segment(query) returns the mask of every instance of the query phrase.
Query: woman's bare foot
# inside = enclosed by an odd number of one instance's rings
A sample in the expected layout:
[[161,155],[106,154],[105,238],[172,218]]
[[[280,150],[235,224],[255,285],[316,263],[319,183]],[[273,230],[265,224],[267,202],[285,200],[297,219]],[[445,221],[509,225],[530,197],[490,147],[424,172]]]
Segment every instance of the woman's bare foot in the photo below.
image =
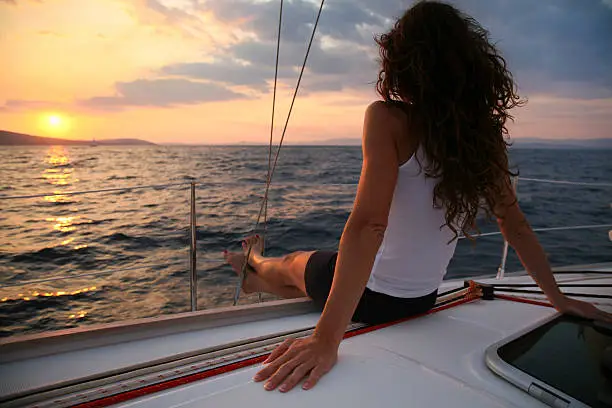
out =
[[263,253],[263,245],[264,245],[263,241],[259,235],[254,235],[246,238],[242,243],[242,247],[245,255],[249,252],[249,246],[251,249],[249,256],[249,263],[253,262],[255,256],[261,256]]
[[[243,281],[242,288],[245,293],[264,292],[266,285],[262,278],[259,277],[251,267],[247,265],[245,278]],[[245,254],[236,252],[230,252],[224,251],[224,258],[236,273],[239,277],[242,270],[245,259]]]

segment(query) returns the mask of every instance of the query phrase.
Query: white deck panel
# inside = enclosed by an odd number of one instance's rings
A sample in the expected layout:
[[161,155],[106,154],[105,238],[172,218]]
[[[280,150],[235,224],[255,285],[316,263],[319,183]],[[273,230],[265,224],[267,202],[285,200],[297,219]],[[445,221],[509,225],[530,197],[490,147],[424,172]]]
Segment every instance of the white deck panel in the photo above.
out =
[[141,340],[50,355],[12,362],[0,364],[0,396],[18,391],[38,388],[90,376],[188,352],[228,343],[276,333],[280,330],[297,330],[316,325],[319,315],[314,313],[300,315],[220,327],[162,336]]
[[[493,301],[480,301],[460,306],[346,340],[341,344],[337,366],[312,390],[306,392],[298,388],[286,394],[265,391],[260,383],[254,383],[251,378],[261,366],[255,366],[122,403],[117,407],[146,408],[177,407],[188,408],[205,407],[265,406],[269,408],[328,406],[347,407],[375,406],[394,407],[508,407],[537,408],[545,405],[492,373],[485,365],[484,354],[486,348],[512,334],[547,318],[557,312],[551,308],[497,299]],[[612,283],[612,278],[607,276],[579,275],[558,275],[558,282]],[[491,280],[491,283],[529,283],[533,280],[527,276],[510,276],[501,281]],[[567,291],[610,294],[610,288],[567,288]],[[600,308],[612,311],[612,302],[608,299],[597,299]],[[456,282],[446,282],[440,290],[458,286]]]
[[[541,403],[493,374],[484,364],[484,351],[488,346],[512,333],[555,313],[553,309],[498,300],[488,302],[482,301],[472,304],[463,305],[425,317],[348,339],[341,344],[338,365],[311,391],[296,389],[286,394],[265,391],[260,383],[254,383],[251,379],[260,366],[252,367],[119,404],[118,407],[182,407],[186,408],[209,407],[264,406],[269,408],[328,406],[346,407],[376,406],[391,407],[545,407]],[[500,319],[500,311],[505,317]]]
[[255,373],[255,369],[243,370],[214,380],[197,383],[137,401],[120,405],[124,407],[237,407],[243,406],[256,407],[357,407],[447,407],[450,401],[455,407],[508,407],[487,394],[466,386],[461,382],[450,377],[433,372],[427,368],[379,348],[373,348],[359,341],[349,341],[342,346],[341,362],[314,389],[307,391],[297,389],[285,394],[264,391],[261,385],[250,382],[250,377]]
[[[272,408],[291,406],[336,405],[340,407],[385,406],[441,407],[450,404],[459,407],[544,407],[541,403],[493,374],[484,363],[484,351],[490,345],[556,313],[552,308],[525,304],[497,299],[466,304],[347,340],[342,343],[338,365],[311,391],[294,390],[287,394],[264,391],[262,386],[250,380],[259,368],[251,367],[143,397],[117,405],[124,407],[234,407],[241,403]],[[65,352],[0,364],[0,395],[61,383],[162,358],[251,338],[315,326],[318,319],[318,313],[304,314],[159,336],[147,339]],[[557,282],[612,284],[612,275],[567,274],[557,276]],[[531,277],[512,275],[501,281],[490,279],[476,279],[488,283],[532,283]],[[569,292],[612,294],[611,288],[564,288]],[[608,299],[590,299],[604,309],[612,312],[612,301]],[[440,292],[462,285],[462,280],[443,282]],[[542,294],[507,293],[512,296],[542,298]],[[599,271],[612,271],[611,267],[600,267]]]

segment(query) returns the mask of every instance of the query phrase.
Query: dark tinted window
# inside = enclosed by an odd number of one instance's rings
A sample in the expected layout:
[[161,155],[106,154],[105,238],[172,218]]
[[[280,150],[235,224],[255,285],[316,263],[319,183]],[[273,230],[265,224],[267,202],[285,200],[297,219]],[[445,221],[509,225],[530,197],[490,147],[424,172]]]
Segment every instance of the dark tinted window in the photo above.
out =
[[609,359],[612,354],[612,327],[567,316],[562,316],[542,326],[499,348],[498,353],[501,358],[518,369],[594,408],[612,408],[612,363]]

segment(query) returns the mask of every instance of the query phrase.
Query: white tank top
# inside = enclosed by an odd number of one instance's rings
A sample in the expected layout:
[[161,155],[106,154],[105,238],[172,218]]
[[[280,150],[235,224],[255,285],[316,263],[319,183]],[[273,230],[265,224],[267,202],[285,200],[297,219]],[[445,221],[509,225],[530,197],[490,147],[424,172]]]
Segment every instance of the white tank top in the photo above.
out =
[[415,154],[425,166],[427,162],[420,148],[408,161],[399,167],[399,173],[390,209],[388,223],[381,246],[378,251],[367,286],[371,290],[396,297],[409,298],[424,296],[436,290],[442,281],[455,250],[457,239],[450,242],[455,236],[447,226],[440,228],[445,222],[443,209],[433,208],[433,190],[437,180],[425,177],[425,172],[421,171]]

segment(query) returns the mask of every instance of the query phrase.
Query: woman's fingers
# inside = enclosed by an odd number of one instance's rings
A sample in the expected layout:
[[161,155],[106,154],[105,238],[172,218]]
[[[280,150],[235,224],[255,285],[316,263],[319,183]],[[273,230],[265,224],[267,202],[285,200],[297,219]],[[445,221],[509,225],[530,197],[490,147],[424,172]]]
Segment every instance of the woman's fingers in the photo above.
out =
[[290,347],[286,349],[276,357],[274,361],[270,363],[263,369],[258,372],[253,379],[257,382],[262,381],[268,378],[272,375],[283,365],[289,361],[297,354],[297,349]]
[[281,392],[285,392],[289,391],[295,387],[301,380],[305,378],[315,365],[315,361],[312,359],[302,363],[294,369],[292,373],[288,376],[282,384],[279,389]]
[[267,390],[273,390],[280,384],[289,376],[293,373],[296,368],[306,361],[303,354],[299,354],[283,364],[279,367],[269,379],[263,387]]
[[308,376],[308,380],[302,387],[306,390],[311,388],[318,382],[320,378],[332,368],[337,359],[337,345],[320,342],[316,339],[311,337],[303,339],[286,341],[273,352],[267,361],[272,361],[254,376],[255,381],[267,380],[264,386],[265,390],[272,390],[281,385],[280,391],[285,392],[291,390],[303,379]]
[[285,353],[289,348],[294,341],[294,339],[286,339],[282,344],[275,348],[268,358],[264,361],[264,365],[272,362]]
[[322,365],[318,365],[313,368],[304,384],[302,388],[305,390],[311,389],[313,387],[317,384],[321,377],[329,371],[329,369],[321,366]]

